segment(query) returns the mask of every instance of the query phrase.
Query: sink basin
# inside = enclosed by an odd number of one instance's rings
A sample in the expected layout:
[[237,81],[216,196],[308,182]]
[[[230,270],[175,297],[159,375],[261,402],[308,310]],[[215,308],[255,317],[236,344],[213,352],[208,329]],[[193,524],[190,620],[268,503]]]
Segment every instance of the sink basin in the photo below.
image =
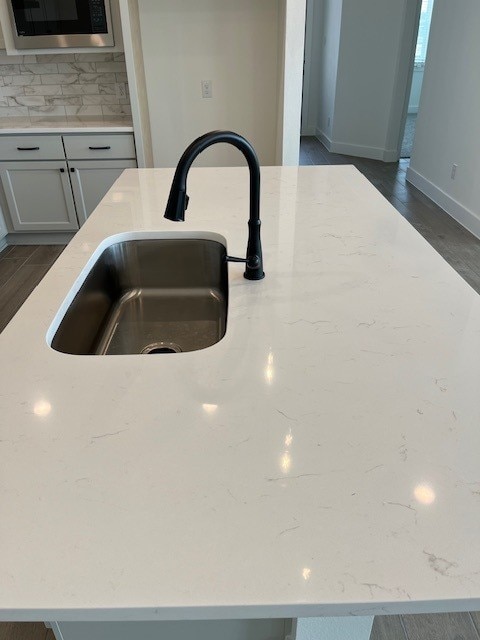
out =
[[120,241],[109,246],[99,255],[63,316],[51,342],[51,347],[60,352],[79,355],[162,354],[194,351],[206,348],[221,340],[226,330],[228,302],[228,275],[225,246],[220,242],[204,239],[155,238]]

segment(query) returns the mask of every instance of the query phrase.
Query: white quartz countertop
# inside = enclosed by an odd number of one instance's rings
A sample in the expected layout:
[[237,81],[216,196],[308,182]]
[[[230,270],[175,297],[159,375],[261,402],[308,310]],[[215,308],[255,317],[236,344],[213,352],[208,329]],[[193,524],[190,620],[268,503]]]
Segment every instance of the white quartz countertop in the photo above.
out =
[[133,126],[131,118],[127,117],[111,116],[86,117],[82,116],[59,117],[36,117],[4,117],[0,118],[0,135],[34,134],[51,133],[104,133],[107,129],[109,133],[120,133],[133,132]]
[[192,169],[189,179],[190,204],[184,224],[162,218],[173,170],[127,170],[0,337],[0,619],[115,620],[284,617],[468,610],[480,608],[480,306],[479,297],[353,166],[262,169],[262,232],[266,278],[258,283],[244,280],[242,265],[229,264],[230,292],[227,334],[221,342],[206,350],[167,356],[70,356],[50,350],[45,336],[61,304],[94,251],[108,235],[133,231],[222,234],[227,240],[229,255],[244,255],[247,237],[248,175],[245,168]]

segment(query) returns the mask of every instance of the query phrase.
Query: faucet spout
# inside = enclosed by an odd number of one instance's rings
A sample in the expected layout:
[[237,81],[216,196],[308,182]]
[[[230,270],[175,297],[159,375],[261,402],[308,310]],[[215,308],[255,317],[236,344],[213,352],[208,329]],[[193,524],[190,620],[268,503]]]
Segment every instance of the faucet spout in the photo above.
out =
[[260,167],[256,153],[252,145],[243,137],[231,131],[213,131],[198,138],[189,145],[182,155],[176,169],[166,207],[164,217],[174,221],[184,221],[189,199],[187,193],[187,178],[190,167],[198,155],[207,148],[218,143],[225,143],[233,145],[242,152],[246,159],[250,173],[250,207],[248,225],[248,240],[246,254],[246,265],[244,277],[251,280],[261,280],[264,276],[262,251],[260,233]]

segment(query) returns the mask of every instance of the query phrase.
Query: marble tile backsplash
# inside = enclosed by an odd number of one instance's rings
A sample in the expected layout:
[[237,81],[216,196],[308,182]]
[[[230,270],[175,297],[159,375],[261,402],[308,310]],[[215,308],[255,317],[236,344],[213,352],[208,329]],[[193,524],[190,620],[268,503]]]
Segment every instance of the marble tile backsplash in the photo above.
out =
[[131,112],[124,53],[86,53],[84,54],[67,54],[10,56],[0,55],[0,117],[69,116],[129,116]]

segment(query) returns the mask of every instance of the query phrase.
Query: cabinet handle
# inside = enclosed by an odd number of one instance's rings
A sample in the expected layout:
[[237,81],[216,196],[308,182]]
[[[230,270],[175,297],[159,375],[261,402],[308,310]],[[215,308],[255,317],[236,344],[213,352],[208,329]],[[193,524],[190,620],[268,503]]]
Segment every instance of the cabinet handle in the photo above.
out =
[[111,146],[89,146],[89,149],[92,150],[110,150],[111,148]]
[[75,168],[71,167],[73,168],[70,168],[71,173],[74,173],[75,172]]
[[36,151],[40,149],[40,147],[36,146],[38,147],[17,147],[17,150],[20,151]]
[[63,173],[65,172],[65,169],[64,168],[60,168],[60,172]]

